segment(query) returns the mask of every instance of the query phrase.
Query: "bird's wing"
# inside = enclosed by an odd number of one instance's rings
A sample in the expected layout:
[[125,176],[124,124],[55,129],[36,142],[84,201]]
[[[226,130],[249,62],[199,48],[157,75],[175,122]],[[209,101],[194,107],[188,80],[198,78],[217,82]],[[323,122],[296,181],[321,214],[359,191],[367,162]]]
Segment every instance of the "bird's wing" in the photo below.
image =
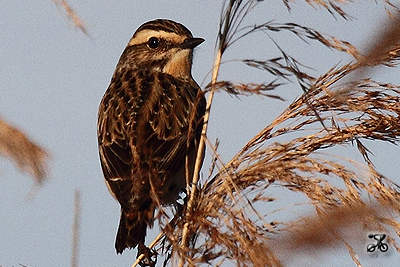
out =
[[104,96],[100,104],[98,118],[98,139],[100,160],[105,179],[110,192],[120,203],[124,210],[129,210],[129,200],[131,197],[132,186],[133,186],[131,177],[132,171],[133,158],[127,134],[127,126],[130,120],[126,115],[126,107],[121,98],[117,93],[121,84],[118,80],[121,77],[116,77],[111,83]]
[[202,121],[205,110],[205,99],[203,94],[198,86],[193,80],[189,81],[184,81],[173,77],[167,74],[159,73],[158,77],[159,81],[159,86],[155,90],[159,91],[152,94],[161,96],[155,101],[148,101],[154,106],[150,109],[158,111],[149,113],[147,132],[142,135],[146,138],[145,142],[147,147],[152,151],[152,158],[155,162],[159,171],[164,172],[167,178],[179,170],[184,164],[186,155],[195,148],[194,142],[200,138]]

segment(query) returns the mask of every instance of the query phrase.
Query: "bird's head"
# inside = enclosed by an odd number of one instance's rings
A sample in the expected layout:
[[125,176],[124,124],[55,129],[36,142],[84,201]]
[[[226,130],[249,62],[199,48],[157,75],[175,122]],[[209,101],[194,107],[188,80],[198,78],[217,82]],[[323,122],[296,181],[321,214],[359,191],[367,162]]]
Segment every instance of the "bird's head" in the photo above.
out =
[[119,63],[119,67],[124,68],[124,67],[146,69],[153,71],[157,71],[169,74],[175,77],[184,78],[191,78],[192,53],[193,49],[205,40],[201,38],[194,38],[189,30],[181,24],[170,20],[159,19],[145,23],[138,28],[129,42],[127,47],[122,55]]

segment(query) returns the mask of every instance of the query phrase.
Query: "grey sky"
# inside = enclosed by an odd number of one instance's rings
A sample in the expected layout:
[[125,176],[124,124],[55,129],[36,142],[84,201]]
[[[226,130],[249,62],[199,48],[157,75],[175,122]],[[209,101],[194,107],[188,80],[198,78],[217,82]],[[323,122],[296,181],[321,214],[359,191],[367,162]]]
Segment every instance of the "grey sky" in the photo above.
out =
[[[24,198],[32,187],[32,182],[29,177],[16,171],[10,162],[0,159],[0,266],[7,267],[21,264],[32,267],[69,266],[71,254],[71,236],[74,190],[80,188],[82,199],[82,214],[80,256],[80,266],[131,266],[136,255],[136,250],[125,251],[122,256],[115,253],[114,242],[119,220],[119,204],[110,196],[104,183],[98,157],[96,134],[97,109],[101,98],[107,87],[119,57],[136,28],[146,21],[158,18],[169,18],[184,24],[195,35],[207,40],[196,49],[194,61],[193,74],[196,81],[204,87],[210,80],[208,73],[212,66],[214,46],[218,27],[221,2],[216,0],[196,1],[104,1],[68,1],[87,24],[91,39],[84,35],[68,23],[50,0],[34,1],[13,0],[0,2],[0,113],[6,120],[27,132],[29,136],[47,149],[52,157],[50,164],[50,178],[31,200]],[[218,137],[221,141],[220,152],[225,162],[252,137],[282,111],[293,99],[302,93],[295,84],[289,84],[276,91],[288,101],[282,103],[277,100],[254,97],[236,99],[224,93],[217,93],[212,109],[209,137],[213,142]],[[361,12],[361,5],[348,5],[348,12],[359,19],[347,24],[340,17],[336,20],[324,10],[314,9],[304,4],[293,4],[293,11],[289,15],[281,1],[269,1],[262,4],[254,14],[253,23],[274,20],[278,22],[298,22],[351,42],[361,49],[365,48],[368,39],[385,17],[384,9],[370,1],[366,4],[367,8]],[[323,73],[341,60],[345,64],[351,57],[314,45],[309,47],[294,37],[286,37],[284,45],[294,56],[301,48],[303,59],[316,70],[316,75]],[[400,182],[397,169],[399,158],[398,147],[378,144],[370,144],[374,154],[373,160],[380,171],[396,182]],[[258,35],[245,42],[239,42],[227,52],[225,60],[240,58],[270,58],[277,55],[275,50],[263,46],[263,36]],[[225,63],[221,70],[221,79],[231,79],[235,81],[248,81],[269,82],[273,78],[263,72],[249,69],[238,63]],[[334,255],[306,255],[299,263],[315,266],[344,266],[352,263],[350,255],[344,250]],[[363,258],[365,266],[388,266],[392,263],[400,260],[399,255],[393,254],[387,257],[375,259]],[[383,69],[376,74],[381,81],[400,83],[397,70]],[[203,173],[207,174],[209,162],[206,158]],[[322,57],[314,58],[308,56],[314,51]]]

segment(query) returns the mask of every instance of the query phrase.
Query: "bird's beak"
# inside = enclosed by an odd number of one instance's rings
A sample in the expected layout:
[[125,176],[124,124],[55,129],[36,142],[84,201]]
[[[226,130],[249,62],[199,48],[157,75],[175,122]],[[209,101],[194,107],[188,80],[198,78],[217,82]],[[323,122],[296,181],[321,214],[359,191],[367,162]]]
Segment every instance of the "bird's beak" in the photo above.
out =
[[187,38],[181,45],[180,43],[180,48],[185,49],[192,49],[199,45],[203,42],[206,41],[202,38]]

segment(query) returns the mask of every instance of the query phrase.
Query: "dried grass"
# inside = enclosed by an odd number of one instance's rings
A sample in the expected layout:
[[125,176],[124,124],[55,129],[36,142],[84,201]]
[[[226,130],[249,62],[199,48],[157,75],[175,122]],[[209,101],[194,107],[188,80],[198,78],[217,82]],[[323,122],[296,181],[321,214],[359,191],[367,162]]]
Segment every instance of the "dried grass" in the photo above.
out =
[[81,217],[81,195],[80,190],[76,189],[74,195],[74,212],[72,230],[72,244],[71,248],[72,253],[71,258],[71,267],[77,267],[79,266],[78,261],[79,263],[79,247],[80,239]]
[[47,168],[46,160],[48,159],[48,155],[46,151],[32,141],[21,131],[1,119],[0,120],[0,155],[12,160],[21,171],[26,172],[32,176],[37,184],[41,184],[45,181]]
[[89,36],[89,34],[87,30],[86,25],[82,20],[81,18],[66,0],[52,0],[60,11],[61,12],[65,14],[66,18],[72,22],[74,26],[86,35]]
[[[273,42],[281,53],[281,57],[264,61],[256,60],[242,60],[249,66],[266,70],[277,78],[274,82],[263,84],[238,84],[228,81],[212,82],[208,87],[215,91],[221,89],[236,95],[260,95],[281,99],[271,91],[282,85],[281,80],[297,80],[305,93],[289,105],[287,109],[245,145],[229,163],[224,164],[209,140],[205,139],[213,156],[213,166],[216,170],[216,174],[197,184],[190,193],[188,209],[174,224],[168,224],[168,220],[161,218],[166,236],[163,244],[173,265],[179,259],[181,267],[205,264],[216,266],[227,263],[243,266],[283,266],[282,259],[305,249],[346,247],[356,265],[362,266],[352,244],[359,242],[362,235],[348,235],[343,232],[381,231],[389,234],[390,244],[398,250],[400,227],[398,220],[400,212],[400,187],[379,173],[370,158],[371,153],[364,140],[377,140],[397,145],[400,137],[400,86],[364,78],[366,67],[388,66],[396,68],[399,56],[398,19],[394,20],[382,36],[387,42],[372,44],[369,54],[363,55],[348,42],[324,35],[312,29],[292,23],[277,24],[269,22],[254,26],[242,26],[243,19],[262,1],[231,1],[225,3],[221,18],[218,51],[221,55],[235,42],[257,31],[289,31],[305,41],[316,41],[328,47],[351,55],[356,60],[347,64],[337,65],[319,77],[312,77],[307,68],[280,48],[278,43]],[[284,212],[285,207],[272,211],[277,200],[272,188],[279,188],[304,197],[316,213],[296,220],[284,221],[274,221],[269,218],[275,211]],[[352,1],[305,1],[314,6],[321,6],[333,14],[346,19],[351,18],[343,10],[341,6]],[[361,162],[332,153],[335,147],[355,147],[365,161]],[[397,7],[388,1],[383,1],[392,9]],[[283,0],[289,9],[293,3]]]

